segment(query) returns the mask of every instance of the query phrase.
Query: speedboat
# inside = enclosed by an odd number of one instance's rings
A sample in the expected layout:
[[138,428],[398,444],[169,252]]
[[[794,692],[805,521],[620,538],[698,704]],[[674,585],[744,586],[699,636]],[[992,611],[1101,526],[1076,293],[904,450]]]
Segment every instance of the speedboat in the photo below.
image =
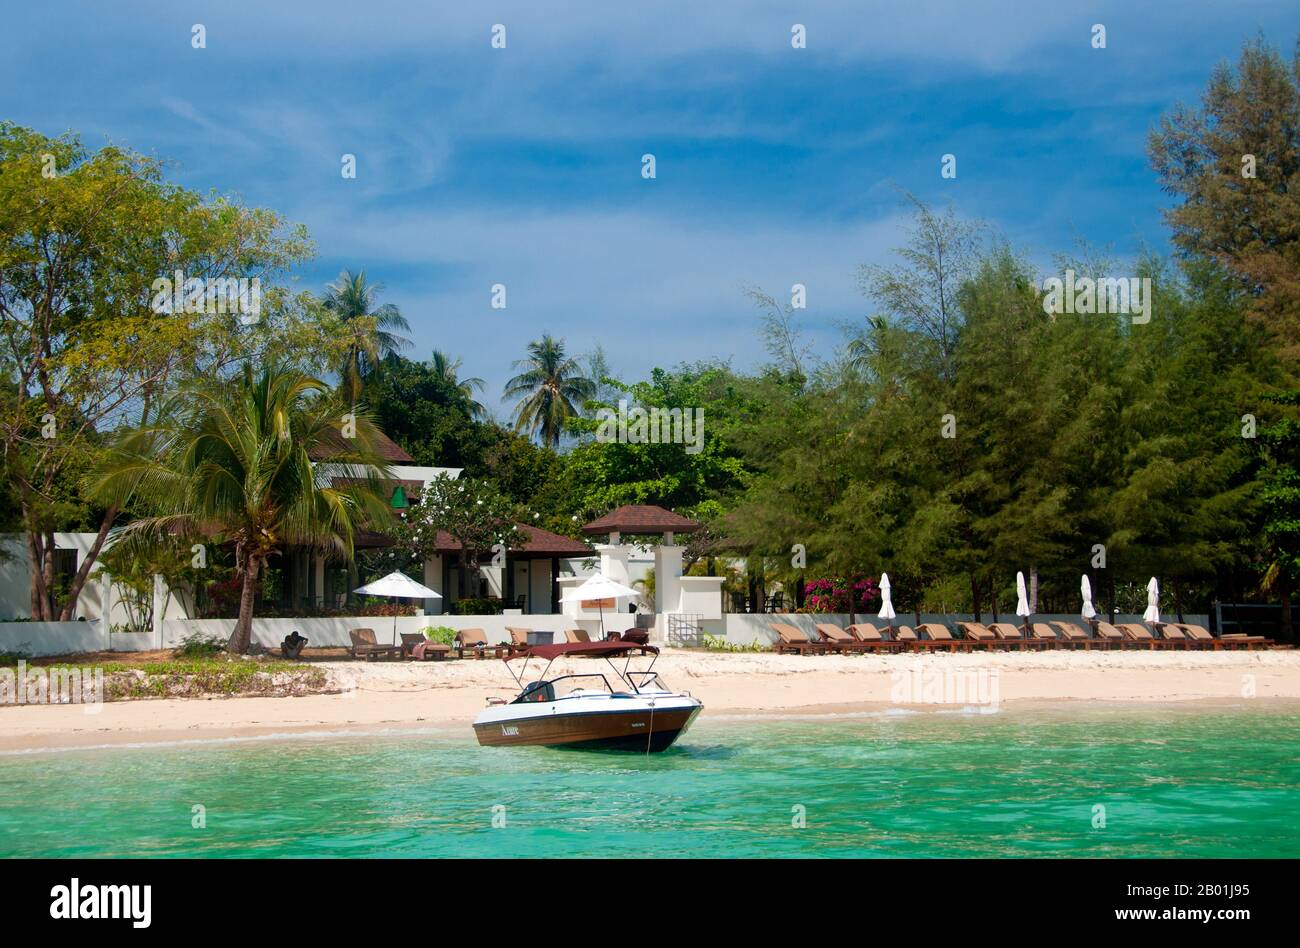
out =
[[[704,705],[688,693],[670,691],[653,670],[658,648],[619,640],[586,643],[567,643],[529,646],[505,657],[506,666],[521,690],[511,702],[499,697],[488,698],[488,706],[475,720],[474,727],[480,746],[540,746],[649,752],[666,750],[687,730]],[[547,677],[556,658],[587,656],[605,659],[617,682],[614,687],[603,672]],[[524,684],[529,660],[535,658],[547,662],[538,679]],[[633,653],[652,656],[648,669],[637,671],[629,669]],[[511,661],[525,660],[517,675]],[[621,671],[613,662],[614,658],[626,658]]]

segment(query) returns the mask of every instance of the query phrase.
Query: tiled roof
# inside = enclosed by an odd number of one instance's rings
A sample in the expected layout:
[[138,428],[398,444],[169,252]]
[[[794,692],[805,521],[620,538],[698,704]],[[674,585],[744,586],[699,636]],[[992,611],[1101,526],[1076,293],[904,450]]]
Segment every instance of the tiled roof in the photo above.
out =
[[661,507],[652,505],[624,505],[585,525],[581,530],[588,534],[606,534],[612,532],[635,534],[661,534],[666,532],[687,533],[700,529],[701,524]]
[[[318,443],[314,445],[310,453],[313,460],[320,461],[327,461],[336,456],[346,452],[349,448],[340,432],[331,429],[323,434]],[[413,458],[394,442],[381,432],[376,429],[375,451],[387,462],[399,464],[414,464]]]

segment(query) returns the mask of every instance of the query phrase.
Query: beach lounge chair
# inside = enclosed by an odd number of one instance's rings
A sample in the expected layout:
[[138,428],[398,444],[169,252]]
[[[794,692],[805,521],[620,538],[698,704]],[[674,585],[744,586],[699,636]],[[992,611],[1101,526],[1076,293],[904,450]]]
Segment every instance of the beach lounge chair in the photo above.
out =
[[1020,648],[1035,647],[1040,648],[1044,647],[1044,642],[1027,639],[1021,627],[1009,622],[990,623],[988,627],[1010,646]]
[[1104,648],[1112,647],[1110,642],[1100,639],[1093,639],[1086,630],[1074,623],[1053,620],[1050,624],[1055,627],[1060,635],[1062,643],[1090,649],[1095,645]]
[[880,638],[873,642],[860,639],[849,631],[828,623],[822,623],[814,626],[832,651],[837,650],[844,654],[872,652],[884,650],[896,650],[901,647],[900,643],[888,642]]
[[446,659],[450,655],[451,647],[447,645],[430,641],[422,633],[401,633],[403,657],[417,661],[433,661]]
[[1176,642],[1172,640],[1158,638],[1144,625],[1137,623],[1122,623],[1117,626],[1128,640],[1139,643],[1151,649],[1185,648],[1187,643],[1183,641]]
[[1031,624],[1031,638],[1028,644],[1051,648],[1060,646],[1063,642],[1058,636],[1056,631],[1049,623],[1040,622]]
[[956,622],[957,626],[961,629],[967,642],[973,645],[986,648],[1005,647],[1010,647],[1006,640],[1001,637],[982,623],[976,622]]
[[1261,636],[1231,635],[1216,637],[1202,626],[1185,623],[1174,624],[1190,639],[1204,648],[1223,649],[1254,649],[1265,645],[1272,644],[1266,637]]
[[643,629],[637,628],[624,631],[621,636],[622,640],[641,645],[648,645],[649,641],[649,631]]
[[399,645],[378,645],[374,630],[369,628],[361,628],[348,631],[351,641],[351,654],[353,658],[362,659],[369,661],[378,658],[401,658],[403,648]]
[[849,625],[844,631],[861,643],[879,651],[898,651],[905,647],[905,643],[895,640],[886,639],[881,630],[868,623]]
[[475,654],[475,658],[484,659],[490,651],[496,657],[501,657],[507,645],[491,646],[488,642],[485,631],[480,628],[471,628],[458,631],[454,641],[455,650],[460,658],[465,658],[467,650]]
[[830,649],[826,643],[811,640],[801,629],[791,625],[779,623],[773,623],[771,627],[778,637],[773,647],[778,654],[786,653],[803,654],[827,654]]
[[516,627],[506,627],[506,630],[510,637],[510,642],[507,644],[511,654],[521,652],[529,646],[528,636],[534,631],[528,628]]
[[1112,648],[1119,648],[1142,647],[1138,643],[1126,636],[1124,632],[1110,623],[1103,621],[1097,621],[1096,630],[1098,639],[1106,643]]
[[564,630],[564,634],[568,643],[591,643],[590,634],[585,630],[580,628],[573,628]]
[[946,626],[938,623],[923,623],[917,627],[917,631],[925,634],[929,638],[918,640],[913,646],[927,649],[944,648],[953,651],[960,649],[969,649],[972,645],[964,640],[956,638]]

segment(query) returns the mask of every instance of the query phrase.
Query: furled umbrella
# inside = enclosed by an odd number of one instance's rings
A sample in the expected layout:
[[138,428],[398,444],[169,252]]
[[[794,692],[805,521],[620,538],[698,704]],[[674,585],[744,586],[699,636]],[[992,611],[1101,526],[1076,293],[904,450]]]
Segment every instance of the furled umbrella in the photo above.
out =
[[1153,626],[1160,623],[1159,602],[1159,586],[1156,578],[1152,577],[1149,581],[1147,588],[1147,607],[1143,615],[1144,621]]
[[1017,615],[1023,618],[1023,624],[1027,636],[1029,627],[1028,618],[1032,614],[1028,600],[1027,588],[1025,578],[1023,572],[1017,572],[1017,594],[1018,598],[1016,612]]
[[892,636],[894,632],[893,619],[897,617],[891,599],[891,585],[887,573],[882,573],[881,580],[879,585],[882,602],[878,617],[884,619],[888,622],[888,629]]
[[1081,580],[1081,589],[1082,601],[1081,616],[1087,620],[1093,620],[1097,614],[1092,601],[1092,592],[1089,577],[1083,573]]
[[632,588],[616,582],[598,572],[579,586],[565,591],[561,597],[561,601],[597,601],[600,614],[601,638],[605,636],[603,621],[603,604],[605,600],[639,596],[639,592]]
[[[442,599],[441,594],[415,581],[400,571],[395,571],[375,581],[353,590],[354,593],[393,598],[430,599]],[[393,644],[397,645],[397,616],[394,612],[393,623]]]

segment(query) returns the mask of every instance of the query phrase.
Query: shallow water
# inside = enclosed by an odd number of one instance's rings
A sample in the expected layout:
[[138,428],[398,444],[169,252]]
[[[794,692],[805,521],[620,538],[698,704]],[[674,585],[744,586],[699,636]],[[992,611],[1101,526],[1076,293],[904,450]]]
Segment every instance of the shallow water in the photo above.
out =
[[[1106,710],[988,714],[905,714],[794,720],[704,718],[668,753],[648,756],[535,749],[480,748],[461,730],[123,748],[0,757],[0,856],[461,856],[465,857],[614,856],[1105,856],[1294,857],[1300,855],[1300,714],[1245,710]],[[207,827],[193,828],[195,806],[203,807]]]

